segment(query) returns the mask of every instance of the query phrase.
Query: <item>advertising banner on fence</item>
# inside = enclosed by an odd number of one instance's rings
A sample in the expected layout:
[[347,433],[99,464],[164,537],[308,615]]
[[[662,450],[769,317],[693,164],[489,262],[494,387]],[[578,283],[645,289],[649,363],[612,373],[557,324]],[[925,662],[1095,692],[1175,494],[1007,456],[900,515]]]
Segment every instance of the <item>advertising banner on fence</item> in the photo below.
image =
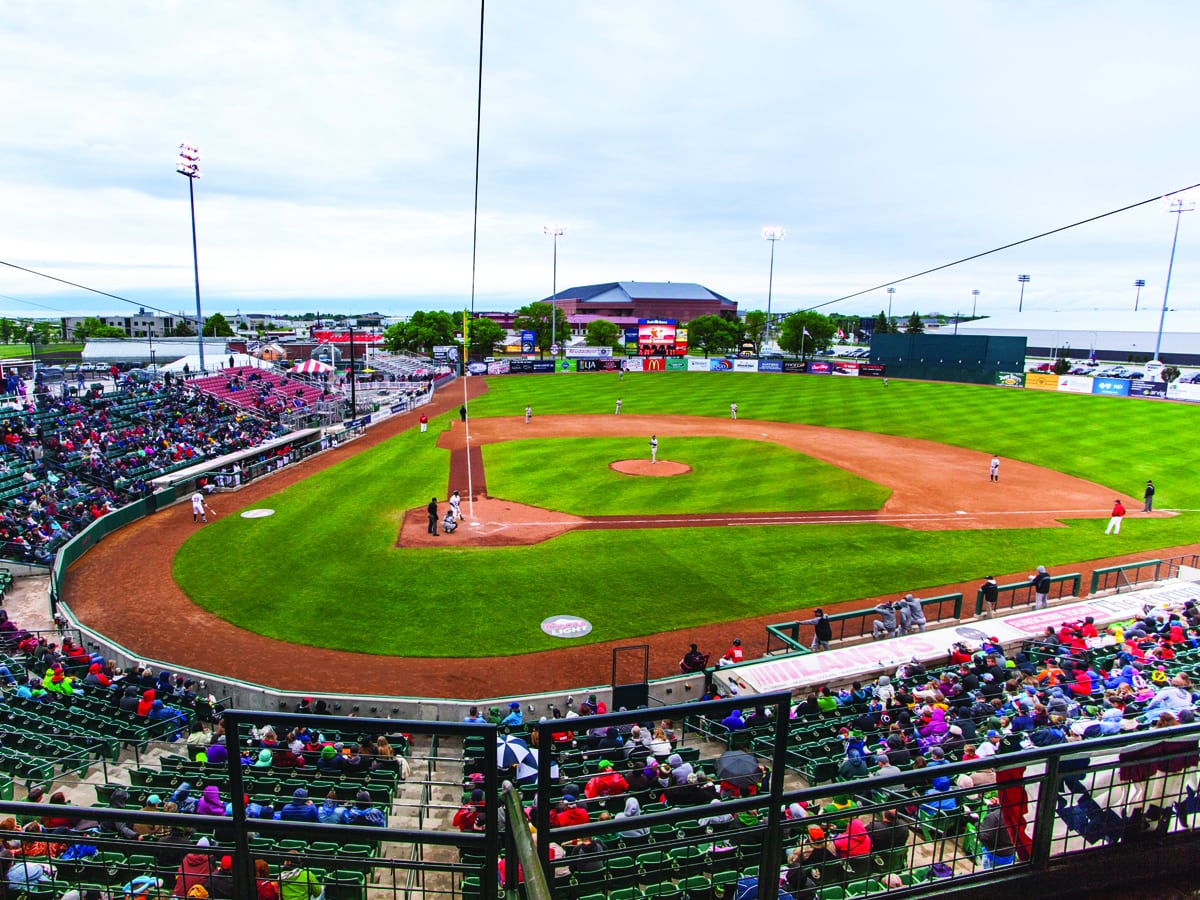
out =
[[687,355],[687,341],[688,329],[680,327],[676,329],[675,351],[675,355],[682,357]]
[[1165,398],[1167,394],[1166,386],[1166,382],[1143,380],[1133,380],[1130,386],[1130,396]]
[[1200,402],[1200,384],[1180,383],[1170,383],[1167,388],[1167,399],[1191,402]]
[[729,372],[733,371],[733,361],[726,358],[709,358],[708,363],[709,371],[722,372]]
[[620,361],[612,359],[579,359],[575,361],[575,370],[579,372],[616,371],[620,368]]
[[808,374],[815,375],[828,375],[832,373],[833,365],[830,361],[809,361],[806,370]]
[[1059,391],[1059,376],[1052,373],[1038,372],[1029,372],[1024,374],[1024,386],[1030,389],[1056,391]]
[[688,371],[710,371],[709,364],[710,360],[706,358],[702,358],[688,357],[686,361]]
[[593,347],[581,345],[571,347],[567,347],[565,353],[566,358],[587,359],[612,358],[613,352],[611,347]]
[[831,374],[841,376],[858,376],[859,372],[859,365],[857,362],[845,361],[833,361]]
[[505,359],[491,362],[486,364],[487,368],[487,374],[492,375],[501,375],[510,373],[510,360]]
[[624,360],[624,369],[628,372],[640,372],[644,371],[644,359],[634,357]]
[[1113,396],[1129,396],[1130,381],[1126,379],[1108,378],[1092,378],[1092,393]]
[[795,360],[784,360],[782,371],[786,373],[801,373],[805,372],[805,363]]
[[532,330],[522,330],[520,337],[520,352],[525,355],[531,355],[536,352],[535,343],[536,345],[536,333]]
[[637,356],[638,334],[638,328],[625,328],[624,333],[625,353],[630,356]]
[[765,372],[781,373],[783,370],[783,360],[779,358],[771,358],[769,359],[760,359],[758,362],[758,371]]
[[1075,376],[1065,375],[1056,377],[1056,390],[1059,392],[1089,394],[1093,392],[1092,382],[1092,378],[1085,376]]
[[1025,373],[1015,372],[998,372],[996,375],[996,384],[1000,386],[1015,387],[1023,387],[1025,383]]
[[681,357],[675,357],[666,359],[666,371],[684,371],[688,370],[689,361]]
[[886,369],[885,365],[877,364],[859,364],[859,373],[860,377],[884,377]]
[[440,361],[457,362],[459,349],[457,345],[435,345],[433,348],[433,358]]
[[733,370],[737,372],[758,372],[758,361],[755,359],[734,359]]
[[654,371],[661,372],[666,370],[666,359],[660,356],[643,357],[643,372],[649,372]]

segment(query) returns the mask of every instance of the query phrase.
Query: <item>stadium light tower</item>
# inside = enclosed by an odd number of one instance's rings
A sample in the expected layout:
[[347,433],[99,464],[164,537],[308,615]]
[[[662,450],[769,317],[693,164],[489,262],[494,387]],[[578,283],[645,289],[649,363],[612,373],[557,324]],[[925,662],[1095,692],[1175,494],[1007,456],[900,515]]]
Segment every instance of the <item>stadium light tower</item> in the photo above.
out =
[[762,237],[771,243],[768,289],[768,295],[766,329],[764,345],[769,346],[771,335],[771,327],[772,323],[771,314],[773,283],[773,267],[775,244],[785,237],[786,231],[782,226],[766,226],[761,229]]
[[1020,284],[1020,290],[1018,312],[1023,311],[1023,295],[1026,284],[1030,282],[1030,276],[1026,274],[1018,275],[1018,280]]
[[1143,279],[1137,279],[1134,284],[1137,291],[1135,298],[1135,305],[1134,312],[1138,311],[1140,298],[1140,291],[1146,285],[1146,281]]
[[892,317],[892,303],[894,295],[897,290],[893,287],[887,288],[888,300],[888,323],[890,328]]
[[972,292],[973,299],[972,310],[972,318],[975,318],[976,314],[977,299],[980,294],[980,289],[973,289]]
[[205,370],[203,332],[198,266],[194,193],[194,181],[200,177],[199,154],[198,148],[183,142],[180,146],[176,172],[188,178],[191,216],[192,240],[195,283],[196,311],[196,325],[199,355],[199,366],[202,374]]
[[553,351],[553,347],[557,345],[556,334],[556,309],[557,289],[556,285],[557,271],[557,241],[559,237],[565,234],[565,227],[560,224],[548,224],[543,227],[544,234],[553,238],[552,292],[551,302],[552,310],[551,337],[552,349],[552,361],[554,365],[554,373],[558,370],[556,355]]
[[1176,215],[1176,220],[1169,264],[1166,280],[1154,355],[1153,359],[1160,362],[1160,351],[1165,320],[1165,316],[1168,310],[1167,303],[1182,213],[1194,210],[1196,204],[1181,197],[1177,197],[1170,203],[1168,211]]

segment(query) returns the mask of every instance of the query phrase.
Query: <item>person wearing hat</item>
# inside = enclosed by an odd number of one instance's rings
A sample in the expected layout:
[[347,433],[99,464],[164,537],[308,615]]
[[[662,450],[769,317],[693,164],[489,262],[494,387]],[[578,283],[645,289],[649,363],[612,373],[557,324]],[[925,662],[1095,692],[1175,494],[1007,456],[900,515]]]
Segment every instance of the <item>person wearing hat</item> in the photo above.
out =
[[370,792],[365,789],[361,789],[357,792],[354,805],[347,810],[347,824],[357,826],[386,827],[386,819],[382,811],[374,806]]
[[718,666],[736,665],[744,661],[744,652],[742,648],[742,642],[740,638],[735,638],[730,647],[722,658],[718,662]]
[[872,621],[872,637],[876,640],[894,637],[898,634],[899,626],[897,620],[896,610],[891,603],[886,601],[874,607],[872,611],[878,613],[880,617]]
[[552,827],[567,827],[586,823],[590,820],[587,811],[578,805],[576,794],[566,793],[550,811],[550,823]]
[[1051,582],[1051,578],[1044,565],[1039,565],[1036,569],[1035,573],[1029,576],[1029,580],[1032,584],[1035,596],[1035,609],[1045,609],[1048,605],[1048,595]]
[[297,788],[293,793],[292,798],[279,810],[279,819],[286,821],[319,822],[319,815],[316,807],[308,796],[307,790],[303,788]]
[[993,757],[997,754],[1002,738],[1000,732],[994,729],[990,729],[986,734],[986,739],[980,743],[976,751],[977,758],[983,759]]
[[233,900],[237,896],[234,892],[234,881],[232,869],[232,856],[225,855],[220,858],[219,866],[213,873],[207,886],[208,890],[208,896],[217,900]]
[[814,611],[813,618],[799,621],[798,625],[812,625],[814,629],[814,636],[810,646],[812,651],[829,650],[832,637],[832,628],[829,618],[825,613],[823,609],[818,607]]
[[820,825],[812,825],[807,828],[806,834],[808,845],[806,854],[804,845],[798,846],[789,853],[787,860],[787,870],[785,878],[789,892],[802,895],[810,882],[809,873],[817,869],[821,873],[820,884],[837,883],[842,876],[842,865],[833,852],[828,848],[826,831]]
[[500,722],[500,726],[512,727],[521,726],[523,723],[523,718],[521,710],[520,703],[516,701],[512,701],[509,705],[509,711]]

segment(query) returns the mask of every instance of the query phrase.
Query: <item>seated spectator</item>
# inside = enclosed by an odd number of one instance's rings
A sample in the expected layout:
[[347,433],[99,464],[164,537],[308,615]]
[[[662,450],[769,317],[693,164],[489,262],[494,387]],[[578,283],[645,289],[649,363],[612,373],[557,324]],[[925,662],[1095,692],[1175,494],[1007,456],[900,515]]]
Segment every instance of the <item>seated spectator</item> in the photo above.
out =
[[354,805],[347,810],[346,820],[348,825],[357,826],[386,827],[386,819],[382,811],[374,806],[369,791],[364,789],[357,792]]
[[932,787],[925,792],[923,800],[919,808],[923,812],[931,815],[941,813],[952,812],[958,808],[957,798],[946,793],[952,789],[951,780],[945,776],[939,776],[933,779]]
[[[171,897],[182,898],[198,895],[190,893],[196,887],[202,888],[207,892],[211,878],[216,869],[212,858],[209,853],[210,843],[208,837],[202,837],[197,842],[194,849],[185,855],[177,870],[175,882]],[[198,896],[208,896],[206,893]]]
[[317,900],[324,895],[324,889],[314,874],[302,866],[303,861],[298,852],[293,850],[284,857],[278,885],[280,900]]
[[201,792],[201,796],[197,802],[196,811],[197,815],[224,816],[226,812],[225,804],[220,798],[220,788],[213,783],[204,787]]
[[553,827],[566,827],[574,825],[585,824],[589,821],[588,813],[578,806],[576,795],[566,793],[550,812],[550,822]]
[[[458,810],[453,818],[452,823],[460,832],[467,833],[483,832],[486,826],[484,792],[480,789],[473,789],[467,802]],[[552,826],[555,811],[551,810]],[[587,815],[584,811],[584,821],[587,821]]]
[[853,748],[848,751],[844,760],[839,767],[836,776],[839,780],[846,781],[857,780],[869,777],[870,771],[861,753]]
[[746,724],[742,717],[740,710],[734,709],[722,720],[721,724],[731,732],[741,730],[745,728]]
[[589,799],[596,799],[602,797],[609,797],[625,793],[628,789],[628,785],[624,777],[614,771],[613,763],[602,758],[597,765],[599,773],[588,781],[584,789],[585,796]]
[[326,745],[321,748],[316,765],[317,771],[324,775],[340,777],[343,771],[343,757],[333,745]]
[[844,832],[833,839],[832,843],[836,856],[840,859],[846,859],[870,856],[872,849],[870,837],[861,821],[856,817],[850,819]]
[[286,821],[296,821],[319,822],[317,809],[309,798],[307,790],[303,788],[296,788],[291,799],[279,810],[278,819]]
[[873,853],[886,853],[906,846],[910,836],[910,829],[899,820],[898,814],[895,809],[886,809],[875,816],[866,827],[866,831],[870,839],[870,845]]

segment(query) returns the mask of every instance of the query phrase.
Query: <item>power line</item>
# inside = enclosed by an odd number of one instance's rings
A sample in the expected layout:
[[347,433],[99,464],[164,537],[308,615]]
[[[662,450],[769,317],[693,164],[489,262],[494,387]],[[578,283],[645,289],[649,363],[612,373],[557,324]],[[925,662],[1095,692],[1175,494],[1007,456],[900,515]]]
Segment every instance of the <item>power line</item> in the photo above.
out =
[[1048,231],[931,268],[809,307],[802,311],[810,311],[834,304],[927,275],[1056,234],[1149,204],[1160,201],[1164,198],[1198,188],[1200,184],[1193,185],[1150,198]]
[[178,313],[165,310],[101,290],[77,283],[55,276],[0,259],[0,265],[60,283],[85,291],[93,293],[146,309],[161,313],[167,316],[178,316]]

